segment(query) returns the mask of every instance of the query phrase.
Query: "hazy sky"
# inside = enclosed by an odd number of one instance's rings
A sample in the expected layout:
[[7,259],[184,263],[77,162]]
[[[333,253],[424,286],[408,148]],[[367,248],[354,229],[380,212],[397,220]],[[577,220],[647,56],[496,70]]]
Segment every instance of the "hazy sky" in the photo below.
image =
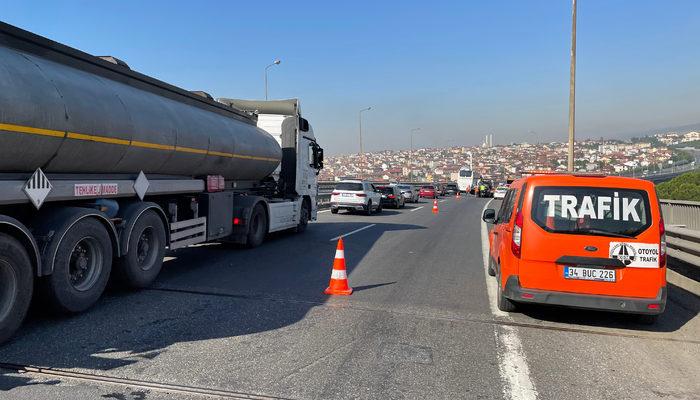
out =
[[[494,132],[496,143],[529,140],[565,139],[567,127],[571,2],[567,0],[399,1],[125,1],[113,2],[81,1],[2,1],[1,20],[96,55],[113,55],[126,61],[134,69],[190,90],[204,90],[216,97],[264,98],[263,68],[278,56],[283,62],[269,71],[271,98],[298,97],[328,155],[358,151],[358,110],[371,105],[373,110],[362,115],[365,150],[408,148],[410,128],[421,127],[415,146],[438,146],[480,143],[484,134]],[[655,128],[700,122],[700,1],[620,0],[578,0],[577,131],[581,137],[630,133]]]

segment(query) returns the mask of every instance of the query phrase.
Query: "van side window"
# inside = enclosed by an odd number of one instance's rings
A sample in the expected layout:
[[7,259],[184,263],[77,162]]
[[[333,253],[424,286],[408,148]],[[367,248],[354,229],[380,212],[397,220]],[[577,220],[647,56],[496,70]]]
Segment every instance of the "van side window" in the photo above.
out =
[[509,189],[503,199],[501,205],[498,212],[496,221],[497,223],[501,223],[507,221],[506,217],[508,204],[513,194],[513,189]]
[[518,194],[518,190],[514,188],[509,190],[509,192],[504,200],[503,204],[504,210],[503,219],[499,219],[499,222],[506,222],[510,221],[511,217],[512,217],[515,204],[515,200]]

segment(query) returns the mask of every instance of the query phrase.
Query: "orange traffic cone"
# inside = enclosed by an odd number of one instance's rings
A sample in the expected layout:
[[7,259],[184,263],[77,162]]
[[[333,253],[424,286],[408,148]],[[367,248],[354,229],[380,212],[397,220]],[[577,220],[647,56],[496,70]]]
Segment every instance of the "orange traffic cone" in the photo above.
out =
[[324,293],[328,295],[352,295],[353,290],[348,284],[344,253],[344,246],[342,236],[338,241],[333,267],[332,273],[329,285],[325,290]]
[[456,194],[456,198],[458,201],[461,197],[460,193],[458,190]]
[[438,205],[438,201],[436,198],[433,203],[432,212],[435,214],[439,213]]

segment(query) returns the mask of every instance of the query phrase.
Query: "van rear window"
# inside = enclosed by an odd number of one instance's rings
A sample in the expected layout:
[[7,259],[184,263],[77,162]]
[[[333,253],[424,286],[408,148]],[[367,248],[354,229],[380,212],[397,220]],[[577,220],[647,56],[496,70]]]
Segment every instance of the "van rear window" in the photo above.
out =
[[532,218],[541,228],[554,233],[563,233],[620,237],[634,237],[641,233],[651,225],[649,201],[646,192],[639,190],[593,187],[539,187],[534,190],[532,210]]

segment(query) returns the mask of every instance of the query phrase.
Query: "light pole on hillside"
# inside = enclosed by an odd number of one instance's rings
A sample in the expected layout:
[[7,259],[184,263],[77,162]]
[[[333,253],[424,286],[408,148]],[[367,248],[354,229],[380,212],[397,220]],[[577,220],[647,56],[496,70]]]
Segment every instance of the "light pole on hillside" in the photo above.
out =
[[265,68],[264,76],[265,92],[265,100],[268,100],[268,72],[269,68],[270,68],[281,63],[281,59],[275,59],[272,64],[267,65]]
[[422,129],[420,128],[412,128],[410,131],[410,141],[411,143],[409,161],[409,181],[413,183],[413,171],[412,173],[413,167],[412,169],[413,161],[413,138],[416,133]]
[[574,151],[575,129],[575,81],[576,59],[576,17],[577,9],[576,0],[572,0],[572,27],[571,44],[570,67],[570,92],[569,101],[568,146],[568,171],[573,173],[574,167]]
[[364,152],[363,148],[362,135],[362,114],[363,112],[371,110],[371,106],[360,110],[358,114],[359,124],[359,138],[360,154],[361,156]]

